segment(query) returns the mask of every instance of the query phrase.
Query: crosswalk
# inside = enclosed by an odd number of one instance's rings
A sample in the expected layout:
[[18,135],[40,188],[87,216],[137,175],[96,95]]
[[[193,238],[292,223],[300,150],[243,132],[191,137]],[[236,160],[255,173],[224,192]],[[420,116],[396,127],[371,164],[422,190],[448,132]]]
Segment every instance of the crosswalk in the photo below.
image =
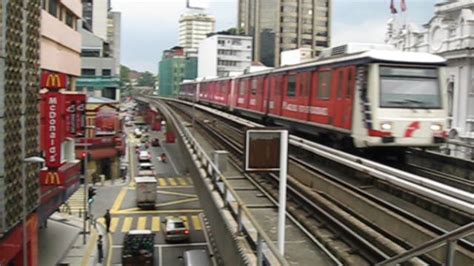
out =
[[82,216],[84,213],[84,192],[82,184],[77,191],[69,198],[65,204],[61,205],[60,210],[62,212],[64,212],[73,215]]
[[[185,187],[192,186],[193,184],[192,179],[189,177],[161,177],[157,178],[157,187]],[[132,182],[130,186],[134,187],[136,183]]]
[[[165,224],[161,223],[166,219],[177,216],[137,216],[139,217],[131,216],[127,216],[125,217],[112,217],[110,227],[110,232],[120,232],[125,233],[135,229],[142,230],[150,230],[154,232],[160,232]],[[179,216],[190,230],[201,231],[202,229],[202,225],[200,217],[197,215],[182,215],[184,216]],[[97,222],[104,224],[104,218],[102,217],[97,219]]]

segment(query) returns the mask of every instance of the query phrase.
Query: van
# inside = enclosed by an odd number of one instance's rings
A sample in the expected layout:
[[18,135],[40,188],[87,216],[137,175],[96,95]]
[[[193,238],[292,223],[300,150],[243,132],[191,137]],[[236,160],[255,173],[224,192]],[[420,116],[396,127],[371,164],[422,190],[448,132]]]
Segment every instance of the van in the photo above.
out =
[[204,249],[197,249],[193,250],[189,250],[185,251],[183,256],[184,258],[184,265],[187,266],[211,266],[212,264],[209,256],[207,251]]

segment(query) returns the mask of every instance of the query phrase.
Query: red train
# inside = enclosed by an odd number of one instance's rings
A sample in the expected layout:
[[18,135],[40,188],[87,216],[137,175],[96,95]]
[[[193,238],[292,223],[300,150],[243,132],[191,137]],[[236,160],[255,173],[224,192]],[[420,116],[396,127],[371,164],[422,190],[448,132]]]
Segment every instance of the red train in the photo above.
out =
[[374,147],[426,147],[438,145],[446,140],[447,103],[446,88],[443,68],[445,61],[442,57],[425,53],[395,51],[390,46],[353,44],[326,49],[317,60],[301,64],[245,74],[235,77],[217,78],[182,82],[178,98],[195,101],[289,128],[294,131],[308,133],[333,143],[359,148]]

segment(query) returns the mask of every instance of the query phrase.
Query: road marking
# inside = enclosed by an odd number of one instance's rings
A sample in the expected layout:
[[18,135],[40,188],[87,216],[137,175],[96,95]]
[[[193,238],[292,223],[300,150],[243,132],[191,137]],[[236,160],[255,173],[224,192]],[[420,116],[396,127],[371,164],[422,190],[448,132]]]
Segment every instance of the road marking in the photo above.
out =
[[89,265],[89,260],[95,247],[97,240],[97,235],[95,231],[96,230],[92,230],[92,235],[87,246],[86,253],[82,260],[81,266],[84,266]]
[[125,187],[123,187],[120,192],[115,201],[111,209],[111,212],[114,212],[119,210],[121,206],[127,192],[127,188]]
[[146,229],[146,225],[147,217],[139,217],[138,222],[137,229],[141,230],[145,230]]
[[165,180],[165,178],[158,178],[159,186],[167,186],[167,184]]
[[114,218],[111,219],[110,231],[113,232],[115,232],[118,224],[119,218],[114,217]]
[[156,232],[160,231],[160,217],[152,217],[152,231]]
[[187,216],[180,216],[180,217],[183,221],[186,227],[186,228],[190,229],[189,225],[188,218]]
[[157,190],[157,193],[160,194],[175,195],[179,196],[192,197],[197,197],[197,195],[193,194],[183,193],[168,191]]
[[131,209],[126,209],[118,211],[119,212],[114,213],[114,215],[119,215],[128,214],[132,215],[133,214],[159,214],[178,213],[201,213],[204,211],[201,209],[194,209],[174,210],[153,210],[145,211],[138,208],[129,208]]
[[202,230],[202,228],[201,221],[197,215],[192,215],[191,217],[194,229],[197,230]]
[[173,178],[168,178],[168,182],[169,182],[171,186],[177,186],[178,185],[175,179]]
[[[179,247],[196,246],[205,246],[209,245],[205,242],[200,242],[196,243],[187,243],[163,244],[154,244],[154,247],[157,248],[161,247],[166,248],[171,247]],[[114,249],[124,248],[123,247],[123,245],[112,245],[111,247]]]
[[112,255],[113,251],[112,247],[113,243],[112,234],[107,234],[109,246],[108,251],[109,249],[107,256],[107,265],[110,266],[111,264],[111,260],[113,256]]
[[[173,170],[174,168],[175,173],[179,175],[181,174],[177,169],[176,165],[175,165],[173,160],[170,156],[169,158],[169,162],[171,163]],[[168,152],[166,148],[165,149],[165,145],[162,145],[162,147],[166,154],[168,154]],[[168,159],[168,156],[167,157]]]
[[154,205],[157,207],[160,207],[174,205],[185,203],[196,201],[199,199],[197,198],[191,198],[187,199],[179,200],[163,203]]
[[179,184],[184,186],[188,185],[186,181],[185,182],[184,178],[178,177],[177,179]]
[[129,232],[131,228],[132,220],[133,222],[133,217],[126,217],[123,223],[122,230],[122,232]]

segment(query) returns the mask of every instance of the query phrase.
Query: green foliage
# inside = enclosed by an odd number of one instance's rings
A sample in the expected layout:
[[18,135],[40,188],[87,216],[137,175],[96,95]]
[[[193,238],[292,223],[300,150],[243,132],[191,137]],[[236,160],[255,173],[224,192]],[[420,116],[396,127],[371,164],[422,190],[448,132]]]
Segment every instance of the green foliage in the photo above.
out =
[[138,82],[137,80],[138,86],[147,86],[154,87],[155,83],[156,80],[154,75],[150,72],[147,71],[143,73],[142,74],[138,80]]

